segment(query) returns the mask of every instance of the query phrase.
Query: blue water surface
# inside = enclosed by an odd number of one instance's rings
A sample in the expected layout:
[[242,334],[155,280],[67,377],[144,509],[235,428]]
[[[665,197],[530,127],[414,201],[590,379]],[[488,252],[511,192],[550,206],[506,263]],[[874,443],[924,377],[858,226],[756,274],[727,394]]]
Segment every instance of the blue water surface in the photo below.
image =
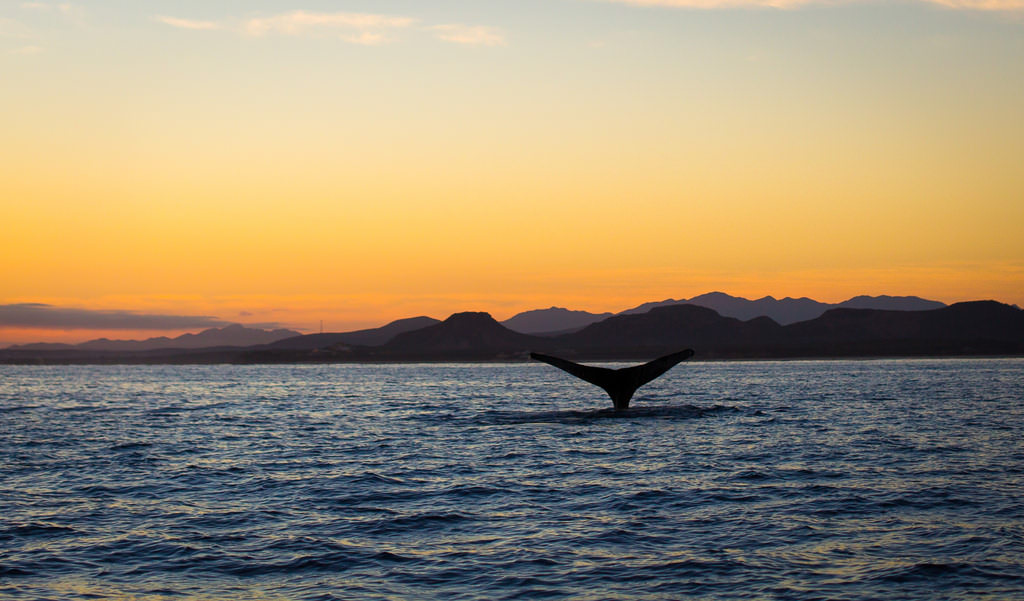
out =
[[615,415],[602,391],[543,364],[200,366],[0,366],[0,598],[9,599],[829,599],[1024,599],[1024,359],[949,360],[910,360],[684,363],[640,390],[628,415]]

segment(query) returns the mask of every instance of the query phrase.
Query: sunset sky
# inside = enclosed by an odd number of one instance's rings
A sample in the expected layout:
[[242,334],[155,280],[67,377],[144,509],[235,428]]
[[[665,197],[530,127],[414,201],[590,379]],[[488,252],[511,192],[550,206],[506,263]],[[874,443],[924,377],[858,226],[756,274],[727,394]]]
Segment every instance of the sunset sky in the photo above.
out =
[[740,296],[807,296],[832,303],[860,294],[916,295],[946,302],[991,298],[1024,306],[1024,0],[807,1],[799,0],[445,0],[432,1],[102,0],[69,3],[1,0],[0,10],[0,344],[172,335],[228,322],[336,331],[376,326],[400,317],[482,309],[502,320],[520,311],[557,305],[598,312],[719,290]]

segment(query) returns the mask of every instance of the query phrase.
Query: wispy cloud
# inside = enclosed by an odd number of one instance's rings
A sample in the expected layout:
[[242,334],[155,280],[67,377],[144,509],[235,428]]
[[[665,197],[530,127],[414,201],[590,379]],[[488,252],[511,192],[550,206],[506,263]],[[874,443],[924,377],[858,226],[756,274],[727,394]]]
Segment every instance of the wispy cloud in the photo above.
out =
[[[56,3],[36,1],[27,1],[17,4],[34,26],[27,25],[22,21],[6,17],[0,17],[0,38],[12,38],[24,40],[20,46],[0,51],[5,54],[26,56],[40,54],[52,45],[46,43],[59,33],[55,26],[61,24],[65,26],[69,24],[77,28],[88,28],[87,13],[83,7],[69,2]],[[36,14],[29,15],[28,11]]]
[[362,13],[348,13],[344,12],[324,13],[308,12],[299,10],[271,16],[250,18],[244,22],[243,29],[248,35],[259,36],[274,34],[297,36],[334,34],[347,41],[360,44],[378,44],[389,40],[388,32],[408,28],[417,21],[409,17]]
[[357,34],[343,34],[339,35],[340,39],[354,44],[367,45],[377,45],[391,42],[392,38],[382,33],[368,31],[364,31]]
[[474,26],[459,24],[443,24],[430,27],[435,33],[438,38],[445,41],[459,44],[470,45],[498,46],[507,44],[503,32],[497,28],[485,26]]
[[33,37],[33,32],[28,26],[16,20],[4,17],[0,17],[0,37],[15,38],[29,38]]
[[20,2],[20,7],[25,10],[59,15],[65,19],[72,22],[77,25],[85,25],[87,14],[85,8],[77,4],[67,2],[53,3],[34,1]]
[[1024,11],[1024,0],[924,0],[931,3],[938,4],[947,7],[957,9],[987,11]]
[[336,12],[315,12],[297,10],[279,14],[220,21],[197,20],[163,15],[154,16],[154,20],[176,28],[198,30],[228,30],[254,37],[264,37],[274,35],[300,37],[333,37],[350,43],[364,45],[378,45],[395,41],[401,32],[412,29],[432,32],[436,38],[448,42],[466,45],[497,46],[506,44],[504,33],[498,28],[480,25],[448,24],[419,26],[420,20],[415,17],[366,13]]
[[196,30],[213,30],[222,28],[219,24],[211,21],[193,20],[160,15],[155,17],[156,20],[170,26],[178,28]]
[[[599,0],[605,2],[611,2],[638,6],[701,9],[744,8],[765,8],[788,9],[807,5],[840,4],[838,0]],[[1019,11],[1024,10],[1024,0],[917,0],[921,3],[939,5],[949,8],[961,10],[992,11]],[[841,3],[849,3],[853,0],[848,0]]]
[[748,7],[753,8],[789,8],[812,3],[816,0],[603,0],[603,1],[640,6],[657,7],[691,8],[698,9],[736,8]]
[[157,314],[150,314],[121,310],[96,310],[59,307],[41,303],[22,303],[16,304],[0,305],[0,328],[33,328],[42,329],[147,330],[176,330],[225,326],[231,323],[209,316],[197,316]]
[[12,49],[8,51],[9,54],[20,55],[31,55],[40,54],[44,49],[40,46],[33,45],[29,45],[18,48]]
[[57,5],[57,10],[64,16],[75,19],[82,19],[85,15],[85,10],[80,6],[70,3],[61,3]]

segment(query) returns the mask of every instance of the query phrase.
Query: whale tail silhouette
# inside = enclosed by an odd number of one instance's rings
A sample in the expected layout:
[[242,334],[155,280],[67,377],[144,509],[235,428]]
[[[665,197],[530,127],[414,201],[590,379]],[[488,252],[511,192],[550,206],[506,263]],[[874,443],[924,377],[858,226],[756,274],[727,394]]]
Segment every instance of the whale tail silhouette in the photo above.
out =
[[661,357],[641,365],[617,369],[588,366],[557,357],[536,353],[529,353],[532,359],[544,362],[563,370],[583,380],[598,386],[606,391],[612,399],[616,411],[625,411],[637,389],[660,376],[677,364],[693,356],[695,351],[687,349]]

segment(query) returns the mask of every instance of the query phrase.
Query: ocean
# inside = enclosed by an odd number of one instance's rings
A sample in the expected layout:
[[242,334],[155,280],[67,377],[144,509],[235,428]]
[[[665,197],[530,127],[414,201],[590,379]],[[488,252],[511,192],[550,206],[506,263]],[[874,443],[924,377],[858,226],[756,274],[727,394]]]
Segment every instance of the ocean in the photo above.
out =
[[628,414],[616,415],[603,391],[544,364],[101,366],[0,366],[0,598],[21,600],[362,599],[831,599],[1024,599],[1024,359],[946,359],[841,361],[685,362],[639,391]]

